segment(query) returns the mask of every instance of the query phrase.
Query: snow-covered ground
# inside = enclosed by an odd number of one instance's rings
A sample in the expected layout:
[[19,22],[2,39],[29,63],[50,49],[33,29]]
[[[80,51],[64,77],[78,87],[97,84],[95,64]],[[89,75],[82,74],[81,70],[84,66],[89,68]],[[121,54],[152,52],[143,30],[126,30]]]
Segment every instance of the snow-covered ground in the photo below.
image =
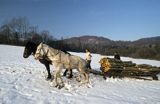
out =
[[[112,79],[112,78],[105,80],[100,76],[90,74],[90,80],[93,88],[88,88],[85,86],[78,86],[78,82],[76,82],[74,77],[72,80],[64,78],[64,81],[72,87],[68,91],[64,88],[60,90],[51,86],[50,85],[51,81],[46,81],[45,78],[47,74],[44,66],[33,58],[33,55],[26,59],[22,58],[24,47],[20,47],[4,45],[0,45],[0,104],[160,104],[160,81],[148,81],[125,78],[123,79]],[[139,59],[135,59],[122,57],[122,60],[126,60],[131,61],[138,64],[150,64],[156,66],[160,66],[160,61],[149,60]],[[99,70],[100,66],[98,62],[103,56],[97,54],[93,54],[92,63],[91,65],[93,69]],[[84,59],[84,53],[78,53],[70,52],[73,54],[80,56]],[[52,74],[54,69],[51,67]]]

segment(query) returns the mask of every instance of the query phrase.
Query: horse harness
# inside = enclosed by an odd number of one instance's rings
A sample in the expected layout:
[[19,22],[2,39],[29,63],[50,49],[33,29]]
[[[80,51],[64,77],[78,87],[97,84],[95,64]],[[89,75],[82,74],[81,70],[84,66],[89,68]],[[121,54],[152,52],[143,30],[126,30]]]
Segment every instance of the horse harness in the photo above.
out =
[[[49,47],[47,45],[47,51],[43,48],[43,44],[42,43],[42,48],[41,49],[39,52],[39,53],[35,53],[38,54],[40,54],[40,52],[41,51],[42,50],[44,54],[43,54],[42,58],[49,60],[49,57],[48,59],[49,56],[47,56],[49,51]],[[50,55],[54,57],[60,53],[59,50],[58,51],[55,55]]]

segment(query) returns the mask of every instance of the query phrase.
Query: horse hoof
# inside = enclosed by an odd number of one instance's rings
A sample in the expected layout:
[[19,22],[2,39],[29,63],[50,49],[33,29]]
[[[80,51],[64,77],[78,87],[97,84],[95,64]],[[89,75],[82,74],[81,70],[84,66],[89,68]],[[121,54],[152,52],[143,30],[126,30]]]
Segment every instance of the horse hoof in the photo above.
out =
[[105,81],[107,79],[104,75],[103,78]]
[[63,88],[65,86],[63,85],[56,85],[55,87],[59,89]]
[[50,75],[46,78],[50,78],[51,80],[52,76]]
[[80,78],[76,78],[76,81],[81,82]]
[[51,80],[49,79],[51,78],[46,78],[47,81]]
[[58,84],[53,87],[56,87],[56,89],[59,85]]
[[56,88],[60,89],[64,87],[64,85],[60,85]]
[[53,79],[51,77],[47,77],[46,80],[48,81]]
[[87,85],[88,88],[92,88],[92,85],[91,84],[87,84]]
[[70,79],[74,77],[73,76],[69,76],[66,78]]

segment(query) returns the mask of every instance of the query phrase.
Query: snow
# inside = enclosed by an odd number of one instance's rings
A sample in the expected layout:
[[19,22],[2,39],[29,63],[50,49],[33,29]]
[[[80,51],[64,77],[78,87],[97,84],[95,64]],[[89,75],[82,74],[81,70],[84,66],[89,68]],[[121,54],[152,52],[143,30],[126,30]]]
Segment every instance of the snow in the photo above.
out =
[[[79,83],[74,79],[76,78],[71,79],[63,78],[67,87],[60,90],[51,86],[50,87],[51,82],[44,79],[47,75],[47,73],[44,66],[33,58],[33,55],[26,59],[22,58],[24,47],[11,46],[5,45],[0,45],[0,104],[160,104],[160,81],[151,81],[132,79],[128,78],[118,79],[108,78],[105,81],[101,76],[90,74],[90,79],[92,88],[88,88],[85,86],[79,86]],[[137,59],[130,58],[126,57],[122,57],[122,60],[127,61],[132,61],[138,64],[149,64],[155,66],[160,66],[160,61],[153,60]],[[92,54],[92,61],[91,65],[93,69],[99,70],[100,66],[98,62],[103,56],[96,54]],[[84,53],[79,53],[71,52],[72,54],[77,55],[83,58],[85,57]],[[54,70],[51,66],[52,75]],[[107,57],[113,57],[112,55]],[[75,74],[74,72],[74,76],[76,76]]]

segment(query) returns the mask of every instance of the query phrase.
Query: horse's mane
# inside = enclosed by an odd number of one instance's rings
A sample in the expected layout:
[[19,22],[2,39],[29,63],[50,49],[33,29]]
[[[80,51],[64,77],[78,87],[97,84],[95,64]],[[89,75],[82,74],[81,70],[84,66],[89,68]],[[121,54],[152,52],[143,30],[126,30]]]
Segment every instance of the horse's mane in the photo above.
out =
[[39,44],[33,43],[35,42],[28,41],[25,46],[26,48],[31,50],[33,53],[34,54],[35,54],[37,47]]
[[58,49],[50,46],[46,44],[42,44],[45,45],[51,49],[51,50],[56,51],[60,51],[65,53],[66,54],[72,55],[64,49]]

